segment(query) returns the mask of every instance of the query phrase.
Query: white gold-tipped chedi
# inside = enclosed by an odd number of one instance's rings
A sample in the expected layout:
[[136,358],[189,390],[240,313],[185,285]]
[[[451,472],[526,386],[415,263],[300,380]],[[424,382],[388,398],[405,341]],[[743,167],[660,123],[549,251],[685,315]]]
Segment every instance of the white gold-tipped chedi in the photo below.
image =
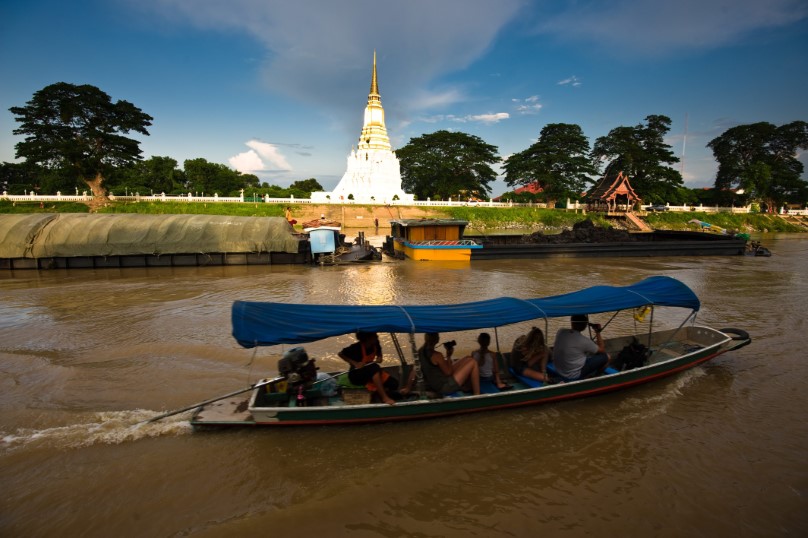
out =
[[395,200],[404,201],[413,201],[413,195],[404,193],[402,189],[399,162],[391,147],[385,124],[384,113],[378,88],[376,65],[376,56],[374,51],[372,79],[366,108],[364,114],[364,121],[357,148],[353,149],[347,160],[347,170],[338,184],[332,192],[315,192],[310,195],[314,202],[345,202],[351,199],[356,202],[390,203]]

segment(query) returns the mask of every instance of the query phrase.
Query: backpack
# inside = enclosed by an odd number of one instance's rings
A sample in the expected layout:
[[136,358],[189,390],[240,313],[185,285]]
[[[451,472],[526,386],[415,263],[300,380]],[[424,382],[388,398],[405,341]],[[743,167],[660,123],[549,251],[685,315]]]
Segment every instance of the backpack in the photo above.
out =
[[642,344],[634,337],[632,342],[624,347],[617,355],[610,366],[619,371],[628,370],[641,367],[646,365],[648,357],[650,354],[648,348]]

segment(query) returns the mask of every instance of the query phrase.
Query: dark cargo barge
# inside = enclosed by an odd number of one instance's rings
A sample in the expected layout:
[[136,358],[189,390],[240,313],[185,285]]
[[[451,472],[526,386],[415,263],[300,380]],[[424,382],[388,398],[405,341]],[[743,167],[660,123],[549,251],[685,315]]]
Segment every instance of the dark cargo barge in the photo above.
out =
[[0,215],[0,269],[64,269],[97,268],[172,267],[296,264],[312,263],[312,256],[308,236],[296,233],[283,217],[241,217],[214,215],[72,214],[37,213]]
[[622,240],[576,241],[574,236],[566,241],[554,241],[552,236],[547,236],[547,242],[528,242],[525,235],[504,235],[480,237],[473,237],[484,246],[471,252],[471,260],[524,259],[555,257],[619,257],[744,255],[747,250],[747,239],[741,236],[737,237],[690,231],[655,231],[651,232],[626,233]]

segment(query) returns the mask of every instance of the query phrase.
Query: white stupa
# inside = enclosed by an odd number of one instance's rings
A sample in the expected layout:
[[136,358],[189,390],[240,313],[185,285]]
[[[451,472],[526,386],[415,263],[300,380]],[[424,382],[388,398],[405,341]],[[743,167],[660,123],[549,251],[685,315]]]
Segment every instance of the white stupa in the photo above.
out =
[[328,201],[340,203],[352,200],[357,203],[390,203],[394,201],[412,202],[415,196],[407,194],[402,190],[399,162],[392,149],[385,125],[384,113],[378,88],[376,66],[376,55],[374,51],[372,80],[364,115],[364,122],[357,147],[353,148],[347,160],[347,170],[340,181],[332,192],[312,192],[311,201],[323,203]]

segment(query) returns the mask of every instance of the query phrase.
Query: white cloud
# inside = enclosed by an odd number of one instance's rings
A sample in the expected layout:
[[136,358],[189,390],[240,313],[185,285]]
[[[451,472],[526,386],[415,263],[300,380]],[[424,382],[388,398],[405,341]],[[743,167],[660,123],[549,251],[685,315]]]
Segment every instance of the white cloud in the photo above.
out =
[[272,144],[255,140],[251,140],[246,143],[246,145],[256,152],[263,159],[269,162],[272,168],[282,170],[291,170],[292,168],[286,159],[281,153],[277,146]]
[[241,153],[229,158],[228,161],[232,168],[242,173],[251,173],[265,169],[264,163],[253,149],[248,151]]
[[496,113],[475,115],[465,116],[466,121],[476,122],[480,122],[486,124],[490,124],[497,123],[502,120],[511,118],[509,114],[505,112],[499,112],[501,113]]
[[252,149],[229,158],[228,161],[233,168],[242,173],[252,173],[267,170],[292,170],[291,166],[275,145],[255,140],[250,140],[245,144]]
[[544,105],[538,104],[533,105],[519,105],[516,107],[516,111],[521,114],[535,114],[539,112]]
[[559,85],[570,85],[574,87],[577,87],[581,85],[581,83],[577,77],[573,75],[573,76],[570,77],[562,80],[557,83]]
[[419,121],[427,123],[438,123],[446,121],[461,123],[477,122],[487,124],[493,124],[510,118],[510,114],[505,112],[501,112],[497,113],[493,113],[473,115],[458,116],[454,115],[436,115],[419,118]]
[[438,92],[434,91],[422,90],[418,91],[414,98],[410,99],[410,107],[414,110],[421,110],[439,108],[445,108],[459,102],[465,101],[468,98],[458,89],[449,89]]
[[557,36],[561,39],[592,42],[639,54],[669,53],[676,50],[718,47],[735,41],[756,30],[781,27],[808,18],[808,3],[802,0],[679,0],[587,0],[571,4],[571,8],[554,14],[544,13],[538,27],[539,31]]
[[429,84],[438,77],[465,69],[487,52],[500,30],[526,6],[523,0],[440,0],[410,0],[406,2],[384,2],[381,8],[376,0],[354,0],[350,2],[265,0],[127,0],[140,9],[150,9],[169,19],[219,31],[246,33],[261,43],[266,49],[266,60],[263,69],[263,81],[268,88],[312,105],[330,110],[333,115],[354,118],[357,95],[367,92],[373,51],[378,51],[379,86],[383,101],[394,102],[399,115],[406,117],[414,111],[448,105],[463,98],[458,90],[428,91]]
[[513,98],[512,102],[516,104],[515,108],[518,113],[523,115],[530,114],[536,114],[543,108],[542,104],[538,102],[540,98],[537,94],[524,99]]

